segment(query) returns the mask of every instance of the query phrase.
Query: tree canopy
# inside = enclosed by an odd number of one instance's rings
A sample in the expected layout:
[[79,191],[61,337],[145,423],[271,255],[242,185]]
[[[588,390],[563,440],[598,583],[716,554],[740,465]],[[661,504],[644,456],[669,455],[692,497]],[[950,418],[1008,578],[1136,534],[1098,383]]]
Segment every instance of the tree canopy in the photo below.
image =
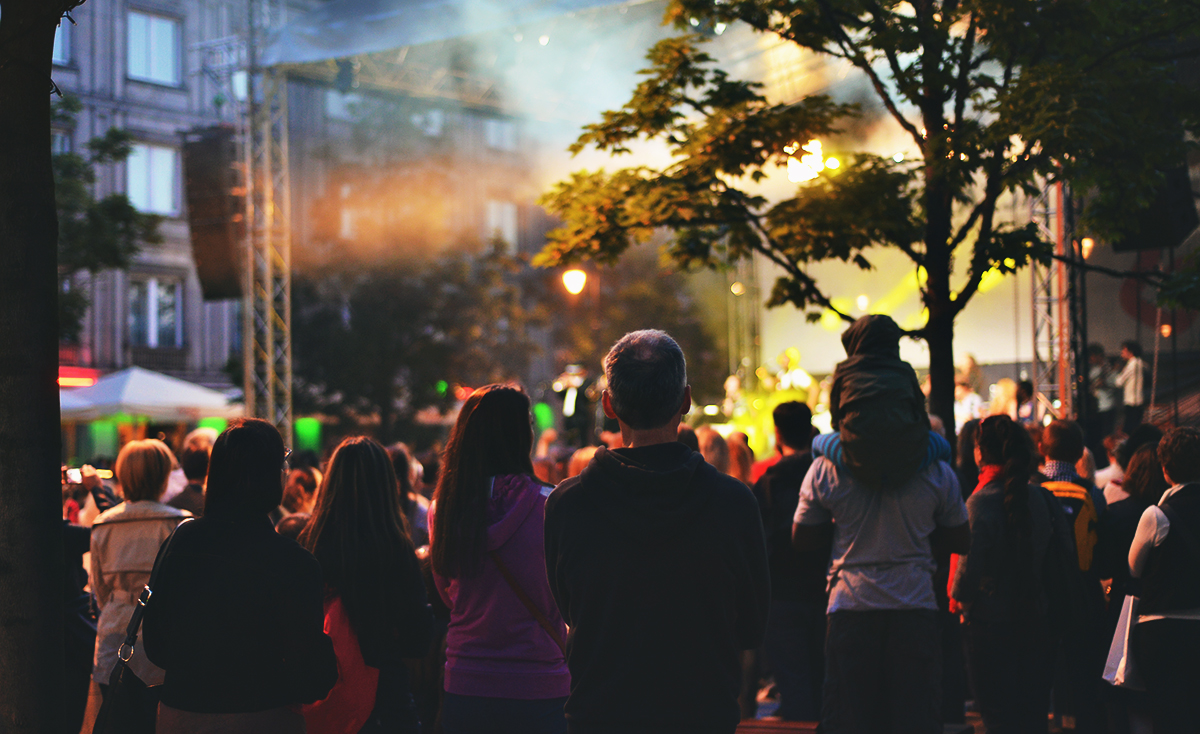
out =
[[[139,212],[124,194],[115,193],[98,200],[93,195],[97,167],[124,161],[132,151],[132,136],[126,131],[111,127],[104,134],[88,141],[86,155],[68,150],[56,152],[52,156],[58,224],[58,271],[61,280],[69,287],[72,276],[85,270],[92,273],[111,268],[126,268],[143,243],[156,243],[162,241],[158,229],[161,216]],[[66,287],[59,290],[59,338],[72,341],[77,338],[88,302],[85,290]],[[82,106],[76,97],[66,97],[53,105],[54,123],[70,126]]]
[[1033,260],[1048,261],[1052,251],[1032,224],[1008,221],[997,206],[1006,194],[1036,194],[1047,182],[1066,181],[1078,193],[1077,230],[1113,239],[1126,235],[1130,214],[1150,202],[1166,171],[1183,163],[1185,134],[1198,128],[1196,93],[1178,81],[1174,61],[1197,50],[1191,39],[1200,25],[1200,3],[1171,0],[1057,0],[1050,2],[931,0],[672,0],[665,18],[688,30],[738,22],[853,69],[867,81],[882,115],[908,138],[919,155],[903,159],[847,150],[837,168],[824,168],[784,200],[769,201],[754,184],[803,154],[807,141],[833,137],[848,148],[857,141],[844,133],[865,110],[821,93],[790,101],[769,101],[756,82],[732,79],[704,49],[707,37],[694,33],[661,41],[648,52],[649,65],[627,104],[586,127],[571,151],[591,146],[620,156],[640,139],[664,142],[672,155],[668,165],[577,172],[548,191],[542,202],[563,221],[535,262],[553,266],[586,259],[609,262],[662,227],[674,232],[667,254],[682,267],[719,267],[756,254],[782,269],[767,305],[791,304],[816,319],[827,309],[850,321],[808,271],[809,264],[836,259],[869,271],[876,248],[898,249],[921,271],[921,298],[929,316],[925,325],[909,334],[929,343],[933,389],[930,408],[952,425],[954,320],[972,299],[987,272],[1011,273]]

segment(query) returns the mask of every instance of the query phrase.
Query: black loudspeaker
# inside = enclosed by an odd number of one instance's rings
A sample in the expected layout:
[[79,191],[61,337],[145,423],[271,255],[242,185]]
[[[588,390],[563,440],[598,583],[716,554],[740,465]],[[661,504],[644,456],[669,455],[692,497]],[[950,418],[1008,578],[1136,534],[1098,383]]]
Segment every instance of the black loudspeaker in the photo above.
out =
[[231,125],[191,130],[185,136],[183,154],[187,208],[193,256],[204,300],[239,299],[243,294],[245,219],[245,192],[235,130]]
[[1113,250],[1119,252],[1152,249],[1174,248],[1181,244],[1200,224],[1187,166],[1182,166],[1165,172],[1165,180],[1152,203],[1135,218],[1135,228],[1129,236],[1113,242]]

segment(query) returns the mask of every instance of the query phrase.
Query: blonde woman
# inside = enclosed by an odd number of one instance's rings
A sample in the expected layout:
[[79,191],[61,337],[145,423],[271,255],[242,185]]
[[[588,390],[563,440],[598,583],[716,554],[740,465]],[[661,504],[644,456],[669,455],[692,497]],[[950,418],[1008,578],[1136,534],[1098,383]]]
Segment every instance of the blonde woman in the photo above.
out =
[[1018,399],[1016,382],[1008,378],[1002,378],[993,385],[988,415],[1006,415],[1014,420],[1017,420]]
[[[99,515],[93,524],[90,545],[90,571],[92,590],[99,608],[93,675],[103,694],[107,694],[108,683],[139,594],[148,581],[160,546],[179,522],[192,514],[161,502],[174,461],[170,448],[157,439],[134,440],[123,447],[116,460],[115,473],[124,494],[124,501]],[[164,671],[146,658],[142,645],[137,645],[128,664],[130,669],[146,686],[156,686],[164,682]],[[157,689],[149,688],[141,705],[142,717],[134,731],[153,731],[158,701]]]

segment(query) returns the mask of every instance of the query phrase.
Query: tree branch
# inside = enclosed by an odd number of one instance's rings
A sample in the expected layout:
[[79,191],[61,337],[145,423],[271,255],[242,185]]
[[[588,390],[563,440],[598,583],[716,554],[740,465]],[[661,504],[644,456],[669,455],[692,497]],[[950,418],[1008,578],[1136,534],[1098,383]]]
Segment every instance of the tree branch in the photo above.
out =
[[1121,279],[1131,278],[1136,279],[1151,285],[1159,285],[1172,274],[1161,271],[1123,271],[1087,263],[1064,255],[1052,254],[1051,258],[1055,260],[1081,269],[1090,272],[1094,272]]
[[963,121],[967,99],[969,95],[969,82],[976,29],[974,14],[971,13],[968,29],[964,39],[957,83],[955,106],[955,130],[957,131]]
[[[831,311],[848,323],[853,323],[855,318],[843,312],[832,304],[830,300],[817,286],[816,281],[789,259],[783,257],[778,253],[782,248],[767,231],[758,215],[746,210],[747,219],[762,238],[755,244],[755,250],[783,269],[796,280],[804,283],[817,304]],[[769,248],[763,242],[771,244]]]
[[830,22],[832,30],[847,59],[866,74],[870,80],[877,94],[889,112],[901,127],[909,133],[920,148],[924,150],[925,141],[915,126],[901,113],[881,79],[861,51],[857,48],[836,19],[828,0],[817,0]]

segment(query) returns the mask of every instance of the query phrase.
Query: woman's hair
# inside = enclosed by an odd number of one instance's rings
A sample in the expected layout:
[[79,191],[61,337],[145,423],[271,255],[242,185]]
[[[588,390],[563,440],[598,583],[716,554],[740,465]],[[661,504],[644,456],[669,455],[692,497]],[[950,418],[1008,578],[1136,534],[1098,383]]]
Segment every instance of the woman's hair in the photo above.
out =
[[320,561],[325,584],[341,601],[361,646],[364,662],[378,668],[399,641],[397,610],[403,607],[403,596],[412,592],[410,575],[417,572],[414,550],[400,511],[397,480],[390,457],[382,446],[370,438],[360,436],[345,439],[335,450],[329,462],[312,516],[297,540]]
[[215,441],[210,458],[205,503],[205,516],[216,514],[251,516],[267,514],[280,504],[282,497],[285,450],[282,437],[274,425],[262,419],[237,419]]
[[713,428],[706,426],[701,426],[695,430],[700,452],[706,461],[723,474],[728,474],[730,465],[730,454],[728,445],[724,438]]
[[747,485],[751,484],[750,479],[753,457],[751,449],[744,442],[731,440],[727,442],[730,459],[730,465],[729,474]]
[[169,476],[174,464],[173,456],[166,444],[157,439],[133,440],[122,448],[116,460],[115,473],[122,489],[125,499],[129,501],[158,500],[164,493]]
[[1004,504],[1006,527],[1011,531],[1019,531],[1022,536],[1028,536],[1031,525],[1031,517],[1028,505],[1028,480],[1035,466],[1035,454],[1032,442],[1026,430],[1006,415],[996,415],[984,419],[979,425],[977,442],[982,465],[993,465],[1001,467],[1001,476],[1004,482]]
[[436,510],[431,542],[432,567],[441,575],[453,578],[473,575],[478,572],[485,552],[488,521],[489,477],[508,474],[533,474],[531,455],[533,441],[529,399],[519,388],[495,384],[476,389],[465,402],[450,435],[443,457],[435,494]]
[[989,409],[989,415],[1007,415],[1015,419],[1018,405],[1016,382],[1009,378],[1002,378],[994,384],[992,399]]
[[400,506],[403,513],[407,516],[414,501],[410,496],[414,491],[411,474],[412,468],[411,453],[407,445],[401,442],[397,442],[386,449],[392,463],[398,485]]
[[1144,506],[1156,504],[1169,486],[1163,474],[1163,470],[1157,454],[1158,442],[1143,445],[1135,451],[1128,463],[1122,489]]
[[[980,421],[976,419],[971,419],[964,424],[958,436],[957,462],[959,471],[963,473],[969,473],[978,476],[978,469],[974,453],[977,442]],[[964,488],[964,492],[972,492],[976,487]]]

